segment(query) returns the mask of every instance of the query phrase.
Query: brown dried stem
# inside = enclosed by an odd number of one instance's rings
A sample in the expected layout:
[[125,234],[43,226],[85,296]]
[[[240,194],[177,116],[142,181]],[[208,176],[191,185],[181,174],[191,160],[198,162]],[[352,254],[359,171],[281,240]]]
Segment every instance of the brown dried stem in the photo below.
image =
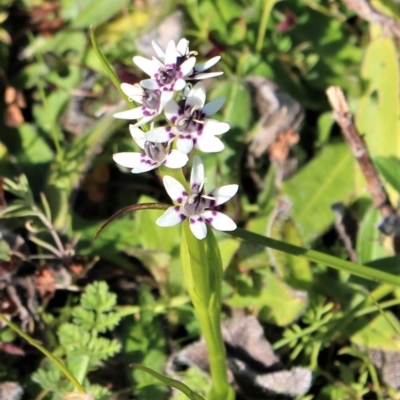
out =
[[[341,89],[336,86],[331,86],[326,91],[329,101],[334,112],[334,118],[341,128],[343,134],[354,156],[358,163],[367,182],[367,186],[372,198],[374,204],[384,218],[392,215],[396,215],[396,211],[391,203],[388,195],[375,167],[372,162],[365,141],[359,133],[353,121],[353,116],[350,112],[347,102]],[[398,245],[398,238],[394,238],[396,251],[399,252]]]
[[383,13],[378,10],[371,5],[368,0],[343,0],[343,3],[349,8],[356,12],[359,17],[367,21],[378,25],[382,27],[385,33],[389,34],[400,39],[400,23],[394,19]]

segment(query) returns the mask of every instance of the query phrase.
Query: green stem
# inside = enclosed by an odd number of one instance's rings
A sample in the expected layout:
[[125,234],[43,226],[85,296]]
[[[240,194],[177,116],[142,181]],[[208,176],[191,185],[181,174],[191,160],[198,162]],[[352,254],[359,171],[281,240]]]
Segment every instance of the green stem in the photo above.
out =
[[85,380],[89,370],[90,362],[90,358],[89,356],[81,355],[83,356],[79,356],[79,368],[75,374],[76,379],[82,384],[83,384]]
[[280,241],[238,228],[234,231],[226,233],[243,239],[255,244],[274,249],[292,255],[305,258],[311,261],[336,269],[348,272],[352,274],[369,280],[382,282],[394,286],[400,286],[400,276],[399,276],[366,266],[357,264],[329,255],[316,251],[310,250]]
[[207,399],[227,400],[232,398],[233,391],[228,382],[226,371],[226,351],[222,336],[221,330],[220,311],[215,313],[203,307],[195,307],[196,311],[198,317],[201,329],[207,346],[210,370],[213,385],[210,393],[208,394]]
[[74,385],[78,392],[82,393],[86,393],[86,391],[76,378],[75,378],[62,362],[49,351],[20,329],[20,328],[10,321],[2,314],[0,312],[0,319],[5,323],[12,329],[29,343],[36,348],[41,352],[56,365],[69,381]]
[[188,222],[184,220],[182,232],[181,252],[182,264],[186,286],[194,306],[207,347],[212,381],[212,388],[206,400],[229,400],[234,398],[234,393],[228,382],[226,371],[226,353],[221,331],[222,265],[218,245],[212,232],[209,228],[207,237],[202,240],[196,239],[192,233]]
[[260,54],[261,51],[263,46],[264,40],[265,35],[269,19],[272,9],[275,4],[276,0],[263,0],[263,10],[261,20],[259,27],[256,45],[256,54]]

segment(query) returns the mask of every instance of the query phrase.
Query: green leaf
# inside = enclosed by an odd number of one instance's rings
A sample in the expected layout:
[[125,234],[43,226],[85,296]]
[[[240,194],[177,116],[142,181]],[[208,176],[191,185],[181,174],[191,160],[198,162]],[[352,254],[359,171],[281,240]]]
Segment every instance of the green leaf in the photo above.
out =
[[95,327],[96,323],[96,319],[95,314],[93,311],[89,311],[84,309],[80,307],[75,307],[72,311],[72,315],[74,324],[79,325],[81,325],[84,330],[89,331],[93,330]]
[[258,318],[265,322],[280,326],[285,326],[295,321],[304,311],[308,303],[308,299],[305,293],[298,292],[291,288],[270,270],[262,271],[264,275],[253,273],[251,278],[241,276],[236,283],[237,291],[231,298],[226,301],[230,306],[238,308],[250,308],[258,313]]
[[394,157],[384,157],[376,156],[373,160],[379,171],[387,182],[396,190],[399,195],[400,193],[400,160]]
[[51,391],[58,392],[59,390],[59,383],[61,379],[62,375],[61,371],[51,363],[46,360],[44,366],[32,374],[32,380],[40,385],[44,389]]
[[9,260],[10,262],[10,253],[11,249],[9,245],[5,240],[1,239],[0,242],[0,260],[8,262]]
[[[135,222],[133,228],[136,236],[140,238],[140,242],[144,249],[158,250],[162,250],[169,254],[171,254],[179,248],[180,242],[180,235],[181,225],[165,228],[161,228],[156,225],[155,221],[162,215],[163,211],[159,210],[145,210],[135,214]],[[147,196],[141,196],[138,203],[153,203],[155,200]]]
[[163,398],[166,390],[152,377],[142,371],[132,370],[129,366],[131,362],[149,365],[158,372],[162,372],[166,361],[165,342],[165,333],[161,321],[157,316],[153,314],[151,305],[155,302],[148,286],[144,284],[141,287],[140,296],[141,318],[138,319],[131,317],[124,318],[121,324],[121,340],[123,348],[123,354],[128,355],[124,359],[127,376],[136,387],[135,394],[137,398],[142,400]]
[[355,119],[360,133],[364,136],[370,153],[372,157],[379,156],[394,156],[400,159],[400,79],[398,53],[393,39],[385,35],[380,32],[369,44],[366,51],[362,66],[361,75],[367,86],[359,102],[358,108]]
[[388,256],[387,251],[383,244],[384,237],[377,228],[378,223],[382,218],[378,210],[373,206],[371,206],[365,215],[361,223],[357,237],[356,249],[358,257],[358,261],[362,264],[371,261],[383,258]]
[[[310,263],[307,259],[301,259],[289,254],[276,251],[271,248],[271,261],[275,267],[279,270],[281,275],[287,283],[297,289],[309,289],[313,279]],[[271,237],[283,241],[300,246],[303,246],[304,244],[297,228],[292,219],[286,217],[286,216],[277,217],[271,227]]]
[[64,6],[62,7],[63,13],[63,17],[71,21],[73,28],[86,28],[93,24],[99,25],[109,20],[128,6],[129,2],[128,0],[122,0],[118,2],[111,2],[108,0],[85,0],[83,1],[79,0],[71,1],[63,0]]
[[390,312],[384,311],[367,323],[349,338],[354,344],[371,349],[379,349],[385,351],[400,351],[400,324],[397,318]]
[[354,191],[354,181],[353,174],[354,162],[351,154],[346,144],[341,142],[336,142],[328,145],[311,161],[289,180],[283,184],[283,192],[293,202],[293,207],[290,214],[299,228],[305,243],[310,243],[327,230],[334,220],[334,215],[331,209],[331,205],[337,202],[341,202],[345,203],[349,201]]
[[98,313],[101,313],[112,310],[112,309],[116,304],[116,294],[110,292],[107,283],[103,281],[96,281],[87,287],[81,298],[80,302],[82,307],[88,310],[94,310]]

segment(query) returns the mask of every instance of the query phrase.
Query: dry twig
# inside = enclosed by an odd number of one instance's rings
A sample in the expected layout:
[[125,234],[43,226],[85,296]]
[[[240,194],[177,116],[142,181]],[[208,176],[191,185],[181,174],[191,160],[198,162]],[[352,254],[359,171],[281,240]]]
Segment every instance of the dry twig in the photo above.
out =
[[394,19],[384,14],[375,8],[370,4],[368,0],[343,0],[343,3],[349,8],[356,12],[359,17],[367,21],[378,25],[382,27],[384,31],[392,36],[396,37],[400,39],[400,23]]
[[[341,89],[336,86],[331,86],[326,91],[329,101],[334,112],[334,118],[341,128],[343,134],[354,156],[358,163],[367,182],[367,186],[375,206],[380,212],[383,218],[387,218],[392,216],[397,218],[396,211],[391,203],[387,192],[369,155],[365,141],[359,133],[353,121],[353,117],[349,110],[347,102]],[[394,240],[394,245],[397,254],[400,252],[400,240],[395,235]]]

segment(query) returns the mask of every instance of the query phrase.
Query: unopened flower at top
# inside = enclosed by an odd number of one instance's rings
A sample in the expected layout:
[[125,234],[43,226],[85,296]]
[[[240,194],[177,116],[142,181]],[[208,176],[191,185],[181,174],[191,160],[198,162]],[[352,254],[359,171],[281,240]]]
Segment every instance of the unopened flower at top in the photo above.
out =
[[187,164],[188,160],[188,156],[175,149],[171,149],[171,141],[163,143],[155,143],[147,140],[146,135],[139,128],[130,127],[131,134],[138,146],[144,150],[144,153],[134,152],[123,152],[114,154],[113,158],[116,163],[127,168],[132,169],[131,173],[141,173],[149,171],[163,165],[172,169],[180,168]]
[[161,143],[172,139],[177,135],[177,149],[182,152],[188,154],[194,147],[202,152],[209,153],[218,152],[224,149],[222,141],[216,136],[226,132],[230,129],[229,124],[208,118],[221,108],[225,100],[223,97],[218,98],[205,105],[205,100],[206,96],[205,87],[202,82],[198,82],[191,90],[186,99],[178,104],[173,100],[169,101],[165,107],[164,111],[166,118],[174,125],[165,127],[159,127],[152,130],[148,133],[148,140]]
[[197,58],[191,56],[181,63],[175,43],[172,39],[168,44],[165,52],[165,56],[163,62],[154,57],[150,60],[140,56],[135,56],[133,59],[134,63],[141,69],[150,76],[150,79],[143,80],[139,83],[144,89],[155,90],[160,90],[161,94],[160,100],[161,108],[173,97],[174,91],[179,91],[185,88],[186,84],[185,79],[192,71]]
[[204,193],[204,183],[205,185],[204,166],[199,156],[194,156],[190,182],[192,193],[188,194],[182,184],[172,177],[168,176],[164,176],[163,181],[168,194],[177,205],[168,208],[160,218],[155,222],[162,227],[174,226],[188,218],[191,230],[193,234],[197,239],[201,240],[205,238],[207,234],[207,223],[215,229],[222,231],[231,231],[236,229],[236,224],[231,218],[220,212],[211,209],[230,200],[237,192],[239,186],[235,184],[223,186],[214,190],[206,196]]
[[[214,66],[221,58],[220,56],[215,56],[209,60],[204,63],[200,64],[194,66],[192,72],[188,75],[187,79],[200,80],[214,77],[219,76],[223,74],[223,72],[219,72],[203,73],[208,69]],[[178,43],[176,47],[176,50],[178,54],[178,64],[181,63],[193,55],[197,55],[197,52],[193,51],[189,51],[189,41],[183,37]],[[165,53],[162,47],[153,39],[152,45],[158,57],[162,62],[165,58]]]
[[119,119],[140,120],[133,126],[141,126],[151,121],[162,112],[161,101],[161,91],[157,89],[156,90],[144,89],[138,84],[133,85],[122,82],[121,87],[122,91],[129,97],[129,99],[137,103],[141,104],[141,106],[130,110],[124,111],[114,114],[114,117]]

